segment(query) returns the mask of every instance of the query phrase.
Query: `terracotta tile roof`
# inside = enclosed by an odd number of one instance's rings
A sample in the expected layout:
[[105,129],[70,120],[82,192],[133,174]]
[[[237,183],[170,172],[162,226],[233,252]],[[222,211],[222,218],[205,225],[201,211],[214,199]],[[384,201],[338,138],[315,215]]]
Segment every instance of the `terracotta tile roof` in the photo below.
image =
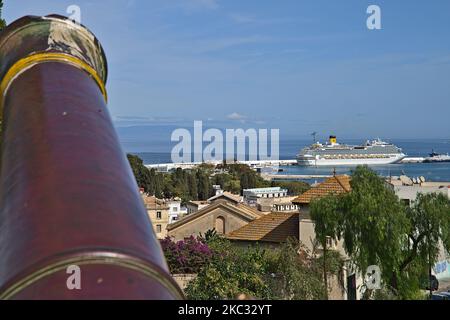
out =
[[328,179],[324,182],[315,187],[314,187],[302,194],[293,201],[293,203],[298,204],[309,204],[313,199],[323,197],[332,193],[337,194],[347,193],[351,191],[350,180],[350,176],[344,175],[334,176]]
[[207,201],[188,201],[188,203],[194,205],[198,207],[199,206],[203,205],[207,205],[210,203]]
[[224,192],[221,194],[219,194],[212,197],[208,199],[208,202],[211,202],[217,199],[223,198],[221,197],[227,198],[232,201],[238,203],[242,202],[242,197],[239,195],[234,194],[230,192]]
[[270,212],[264,212],[260,211],[253,207],[243,204],[237,204],[236,207],[240,210],[247,213],[248,214],[253,216],[256,218],[258,218],[269,213]]
[[299,235],[299,213],[272,213],[265,215],[258,219],[251,222],[237,230],[230,233],[227,238],[231,240],[268,242],[277,243],[285,242],[289,237],[294,237],[298,239]]
[[159,199],[154,196],[152,196],[142,195],[144,202],[147,208],[147,209],[160,210],[168,209],[169,207],[166,201]]

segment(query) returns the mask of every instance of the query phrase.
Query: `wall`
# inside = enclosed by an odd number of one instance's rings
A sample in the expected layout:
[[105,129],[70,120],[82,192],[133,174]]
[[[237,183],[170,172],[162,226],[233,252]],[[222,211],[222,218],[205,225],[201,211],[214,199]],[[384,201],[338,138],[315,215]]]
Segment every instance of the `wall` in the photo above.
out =
[[210,230],[214,229],[216,225],[216,219],[221,216],[225,218],[225,228],[226,234],[238,229],[247,224],[247,223],[251,221],[225,210],[221,208],[218,208],[206,213],[198,218],[185,223],[178,227],[169,231],[168,230],[168,235],[172,237],[177,241],[182,240],[193,235],[194,236],[198,236],[200,232],[203,234]]
[[441,241],[440,248],[440,253],[438,259],[438,263],[434,266],[433,270],[436,276],[439,281],[450,281],[450,253],[446,252],[446,251],[442,242]]
[[[147,209],[148,214],[151,220],[153,228],[155,232],[158,239],[164,239],[167,235],[167,231],[166,229],[169,222],[169,211],[166,207],[166,209]],[[157,233],[157,225],[161,225],[161,232]],[[157,212],[161,212],[161,219],[157,219]]]
[[181,289],[184,291],[186,288],[189,282],[195,279],[198,276],[195,274],[176,274],[172,275],[173,278]]

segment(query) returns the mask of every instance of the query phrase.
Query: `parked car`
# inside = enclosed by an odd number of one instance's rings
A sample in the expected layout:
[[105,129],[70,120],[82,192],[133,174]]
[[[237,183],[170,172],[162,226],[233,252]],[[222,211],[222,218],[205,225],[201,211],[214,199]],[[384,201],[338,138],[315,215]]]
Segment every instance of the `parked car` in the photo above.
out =
[[446,295],[439,293],[435,293],[434,295],[433,293],[431,300],[450,300],[450,295]]
[[439,282],[435,275],[431,275],[430,277],[426,277],[429,279],[424,279],[422,283],[423,283],[422,287],[426,289],[428,291],[430,291],[430,284],[431,286],[431,291],[438,291],[439,289]]
[[446,299],[449,300],[450,300],[450,292],[441,292],[440,295],[442,295],[448,298]]

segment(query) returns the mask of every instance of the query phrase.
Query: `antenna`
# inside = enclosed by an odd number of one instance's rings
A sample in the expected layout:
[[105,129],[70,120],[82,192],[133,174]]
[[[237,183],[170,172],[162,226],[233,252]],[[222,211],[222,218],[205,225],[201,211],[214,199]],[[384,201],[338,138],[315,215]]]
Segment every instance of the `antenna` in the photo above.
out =
[[316,139],[317,133],[318,132],[314,132],[310,135],[312,136],[314,141],[312,142],[315,143],[318,141]]

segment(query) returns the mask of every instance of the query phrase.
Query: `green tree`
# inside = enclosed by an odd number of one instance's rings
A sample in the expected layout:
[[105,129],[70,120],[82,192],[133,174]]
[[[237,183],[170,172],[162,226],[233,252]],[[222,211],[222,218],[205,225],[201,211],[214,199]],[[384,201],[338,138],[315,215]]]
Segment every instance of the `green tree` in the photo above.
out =
[[198,192],[196,176],[192,173],[188,175],[188,188],[189,192],[190,200],[198,200]]
[[149,182],[149,186],[147,192],[152,195],[154,195],[159,198],[163,198],[164,196],[165,179],[163,175],[164,174],[158,173],[155,169],[151,169],[150,172]]
[[190,198],[190,192],[188,188],[188,179],[189,173],[181,168],[177,168],[172,174],[171,177],[173,189],[173,196],[184,198]]
[[320,244],[322,249],[323,271],[323,278],[326,298],[328,298],[328,283],[327,258],[328,248],[327,239],[339,239],[342,231],[341,228],[343,221],[343,215],[342,210],[340,207],[342,202],[339,196],[331,194],[331,195],[321,198],[315,199],[310,205],[310,213],[315,225],[315,230],[316,238]]
[[143,161],[142,159],[135,155],[128,154],[127,157],[138,185],[141,188],[143,188],[145,192],[149,192],[152,187],[152,179],[149,169],[144,166]]
[[[316,254],[308,255],[296,239],[290,239],[279,248],[265,250],[256,245],[246,248],[236,247],[229,241],[219,237],[212,231],[208,236],[203,237],[208,241],[209,248],[215,253],[212,260],[200,270],[196,279],[190,282],[186,289],[186,294],[189,299],[200,300],[210,300],[233,299],[242,294],[260,299],[307,300],[315,300],[324,299],[324,285],[322,281],[321,266],[323,261],[315,258]],[[330,272],[342,269],[342,260],[339,254],[333,252],[328,259]]]
[[279,250],[272,252],[272,256],[269,263],[269,268],[270,276],[268,277],[273,299],[286,300],[321,300],[325,299],[325,289],[320,270],[317,266],[317,261],[313,255],[307,252],[307,250],[299,243],[297,239],[289,239]]
[[197,189],[198,191],[198,196],[199,200],[206,200],[211,196],[212,192],[212,184],[209,178],[209,176],[204,170],[198,169],[197,172],[197,176],[196,174],[198,185]]
[[400,264],[399,273],[401,291],[413,296],[415,291],[419,289],[424,274],[431,273],[431,268],[437,261],[441,245],[443,245],[446,251],[450,252],[450,206],[448,198],[442,194],[431,193],[433,194],[419,194],[412,207],[407,207],[407,216],[410,222],[407,236],[409,240],[404,248],[403,257]]
[[[358,167],[352,174],[351,183],[352,191],[345,195],[325,198],[312,204],[311,213],[316,225],[316,233],[319,242],[323,243],[328,235],[336,240],[344,239],[344,247],[352,262],[363,275],[369,265],[378,265],[382,272],[382,278],[385,289],[384,296],[389,296],[393,294],[402,299],[414,299],[420,297],[420,281],[432,265],[436,264],[441,243],[448,252],[450,248],[450,207],[448,199],[444,195],[430,194],[418,196],[412,207],[407,207],[398,199],[393,190],[387,187],[385,181],[374,172],[366,167]],[[373,296],[373,292],[366,290],[364,295],[367,299]]]
[[3,0],[0,0],[0,31],[3,30],[6,26],[7,25],[5,20],[2,18],[3,8]]
[[[407,217],[405,208],[393,191],[386,187],[385,181],[369,168],[360,166],[352,173],[351,184],[352,191],[342,198],[343,226],[344,245],[347,252],[363,275],[369,265],[378,265],[382,272],[382,277],[385,283],[389,283],[395,290],[399,287],[396,281],[404,247],[407,240],[405,236],[410,227],[410,223]],[[366,289],[366,299],[372,293]]]
[[212,261],[199,272],[195,280],[191,281],[186,288],[185,293],[189,299],[198,300],[213,300],[234,299],[240,294],[245,294],[263,299],[270,299],[270,292],[268,284],[264,279],[266,272],[266,266],[265,251],[258,248],[241,249],[233,247],[229,241],[220,238],[214,237],[212,242],[209,243],[211,249],[218,253]]
[[213,176],[213,184],[216,185],[220,185],[223,190],[226,191],[236,194],[240,194],[241,192],[241,187],[239,178],[237,178],[233,175],[226,173],[221,173]]
[[239,180],[234,179],[232,180],[231,180],[225,184],[224,189],[226,191],[228,191],[235,194],[240,194],[241,190],[241,185]]
[[[248,165],[240,164],[232,164],[228,165],[221,165],[217,167],[228,170],[229,175],[231,175],[233,180],[239,180],[240,188],[240,192],[245,189],[257,188],[270,187],[270,182],[264,180],[258,173],[251,169]],[[237,183],[233,183],[233,187],[235,187]]]
[[310,189],[310,185],[307,183],[299,181],[275,181],[271,183],[272,188],[273,187],[280,187],[288,190],[288,194],[296,196],[302,194],[308,190]]

